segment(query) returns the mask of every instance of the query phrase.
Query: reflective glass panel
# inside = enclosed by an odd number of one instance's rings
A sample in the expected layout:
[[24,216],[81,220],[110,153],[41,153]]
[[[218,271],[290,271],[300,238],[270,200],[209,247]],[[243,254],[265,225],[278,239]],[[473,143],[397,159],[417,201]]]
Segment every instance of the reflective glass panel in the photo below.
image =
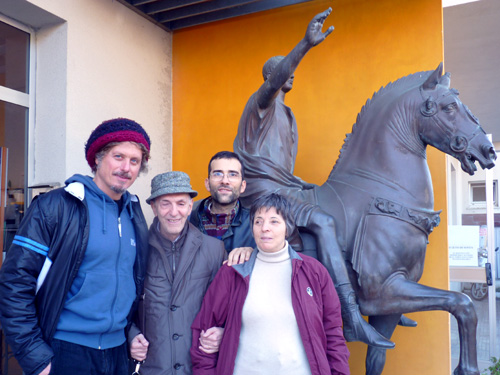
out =
[[7,160],[6,168],[2,168],[2,192],[5,204],[3,213],[4,219],[3,227],[4,229],[2,245],[5,252],[10,246],[13,237],[18,228],[24,213],[25,195],[25,176],[26,134],[28,109],[17,105],[0,101],[0,146],[2,149],[2,165]]
[[29,45],[30,35],[5,23],[0,22],[0,85],[25,93],[29,93]]

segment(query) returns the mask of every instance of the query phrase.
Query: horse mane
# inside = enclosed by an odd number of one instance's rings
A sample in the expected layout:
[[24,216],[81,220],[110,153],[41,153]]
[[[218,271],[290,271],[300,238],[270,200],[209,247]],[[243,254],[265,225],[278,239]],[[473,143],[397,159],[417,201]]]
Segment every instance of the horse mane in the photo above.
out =
[[351,133],[347,133],[343,145],[340,150],[338,158],[330,174],[332,174],[344,155],[354,134],[365,124],[369,123],[368,121],[364,121],[367,114],[379,98],[385,94],[395,89],[402,89],[401,92],[405,92],[412,88],[421,86],[433,71],[423,71],[408,75],[386,85],[381,87],[380,89],[373,94],[371,99],[369,98],[363,106],[358,114],[355,122],[352,127]]

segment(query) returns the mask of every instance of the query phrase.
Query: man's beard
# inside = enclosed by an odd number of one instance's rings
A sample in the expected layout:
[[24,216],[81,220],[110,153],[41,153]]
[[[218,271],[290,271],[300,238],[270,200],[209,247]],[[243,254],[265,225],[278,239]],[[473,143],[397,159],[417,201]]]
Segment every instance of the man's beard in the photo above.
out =
[[[110,189],[114,192],[121,195],[122,194],[128,189],[118,186],[113,185],[115,186],[110,186]],[[130,173],[124,172],[114,172],[113,175],[121,177],[131,179],[131,177]]]
[[110,189],[114,192],[121,195],[128,189],[117,186],[110,186]]
[[218,187],[216,190],[212,192],[212,198],[214,202],[220,206],[234,206],[234,205],[239,198],[239,195],[232,190],[231,194],[228,196],[221,196],[224,201],[223,202],[219,196]]

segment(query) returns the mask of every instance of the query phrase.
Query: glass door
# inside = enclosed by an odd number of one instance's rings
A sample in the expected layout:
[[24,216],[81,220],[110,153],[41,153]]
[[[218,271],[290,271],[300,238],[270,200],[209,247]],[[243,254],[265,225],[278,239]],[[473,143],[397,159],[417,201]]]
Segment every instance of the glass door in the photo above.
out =
[[29,119],[30,91],[30,33],[29,33],[0,20],[0,173],[0,217],[3,228],[0,238],[0,248],[3,256],[8,249],[15,233],[23,216],[26,202],[27,174],[27,132]]
[[[29,112],[33,101],[32,89],[33,81],[30,76],[34,70],[33,65],[31,35],[30,31],[12,21],[5,19],[0,15],[0,222],[2,226],[0,233],[0,266],[11,244],[25,211],[26,203],[27,183],[28,127],[33,111]],[[0,345],[1,363],[0,374],[20,375],[22,372],[0,332]]]

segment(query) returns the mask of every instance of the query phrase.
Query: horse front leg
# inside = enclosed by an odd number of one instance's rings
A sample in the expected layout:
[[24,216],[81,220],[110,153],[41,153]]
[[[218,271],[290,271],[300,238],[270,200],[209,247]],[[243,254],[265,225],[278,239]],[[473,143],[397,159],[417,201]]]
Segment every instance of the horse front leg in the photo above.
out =
[[454,371],[454,375],[479,375],[477,360],[476,335],[477,323],[477,316],[471,299],[463,293],[448,291],[430,287],[407,280],[402,277],[395,277],[383,284],[375,299],[368,299],[361,297],[359,301],[362,312],[367,315],[384,315],[399,314],[422,311],[440,310],[449,311],[457,320],[459,330],[460,346],[460,357],[458,366]]
[[337,238],[334,218],[327,214],[318,207],[314,207],[310,212],[309,219],[305,226],[316,235],[318,260],[323,264],[329,273],[332,279],[341,303],[341,309],[343,324],[343,330],[346,341],[360,341],[370,345],[386,349],[390,349],[394,348],[395,344],[385,338],[364,320],[360,312],[356,297]]

